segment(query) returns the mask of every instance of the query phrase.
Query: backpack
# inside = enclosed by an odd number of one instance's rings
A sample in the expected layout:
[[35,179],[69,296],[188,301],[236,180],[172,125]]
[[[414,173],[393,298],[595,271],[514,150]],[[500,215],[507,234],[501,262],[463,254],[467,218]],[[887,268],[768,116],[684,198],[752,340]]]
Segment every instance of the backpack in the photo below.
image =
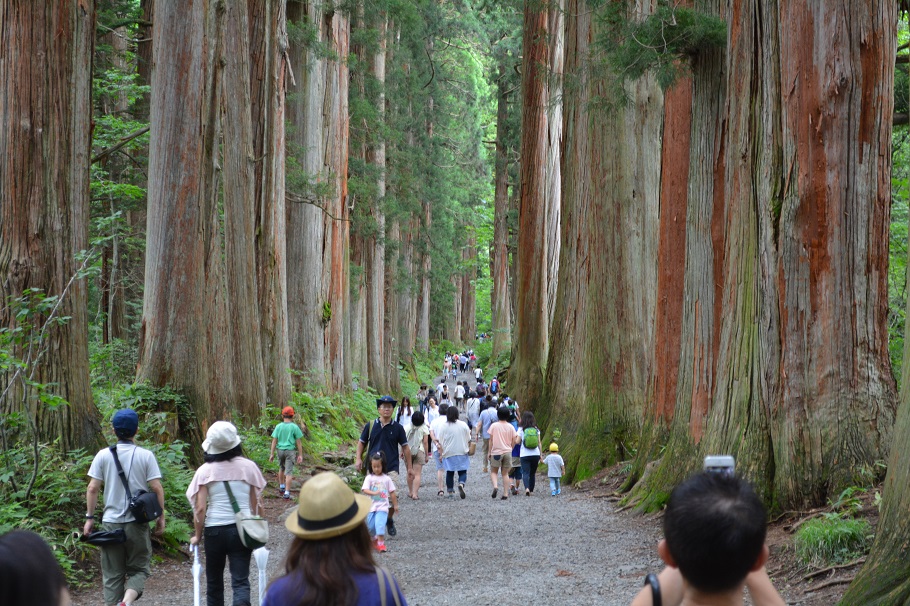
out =
[[494,378],[490,383],[489,386],[491,395],[492,394],[497,394],[499,390],[499,384],[498,380]]
[[540,442],[539,429],[531,427],[533,428],[526,428],[524,431],[523,444],[526,449],[531,450],[538,448]]

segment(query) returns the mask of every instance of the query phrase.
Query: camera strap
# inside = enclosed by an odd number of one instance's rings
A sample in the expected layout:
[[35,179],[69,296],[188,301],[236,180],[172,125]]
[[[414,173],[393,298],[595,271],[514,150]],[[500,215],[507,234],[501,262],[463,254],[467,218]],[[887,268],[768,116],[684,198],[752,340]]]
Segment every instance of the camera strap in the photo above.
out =
[[115,444],[109,448],[111,452],[118,471],[119,476],[123,484],[127,494],[128,502],[132,499],[132,495],[128,483],[127,479],[119,459],[117,452],[117,445]]

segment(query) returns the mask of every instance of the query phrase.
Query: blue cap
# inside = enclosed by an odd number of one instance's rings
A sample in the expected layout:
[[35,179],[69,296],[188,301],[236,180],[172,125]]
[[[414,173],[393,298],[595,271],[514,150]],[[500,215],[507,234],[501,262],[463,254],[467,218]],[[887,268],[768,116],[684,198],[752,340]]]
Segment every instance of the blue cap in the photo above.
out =
[[138,429],[139,418],[137,413],[133,410],[128,408],[117,411],[112,418],[112,425],[115,431],[130,434],[135,434]]

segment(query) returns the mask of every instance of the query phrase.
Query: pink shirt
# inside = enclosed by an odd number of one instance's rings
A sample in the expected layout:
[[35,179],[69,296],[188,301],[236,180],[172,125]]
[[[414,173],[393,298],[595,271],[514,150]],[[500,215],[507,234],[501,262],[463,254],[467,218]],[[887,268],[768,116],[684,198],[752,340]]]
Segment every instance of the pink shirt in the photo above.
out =
[[384,512],[388,512],[390,507],[390,494],[396,490],[395,484],[389,475],[378,475],[368,474],[363,483],[362,490],[378,491],[380,494],[373,495],[369,495],[372,501],[371,505],[370,512],[380,511]]
[[511,454],[517,433],[513,426],[509,422],[499,421],[492,424],[489,429],[490,439],[490,453],[494,455]]

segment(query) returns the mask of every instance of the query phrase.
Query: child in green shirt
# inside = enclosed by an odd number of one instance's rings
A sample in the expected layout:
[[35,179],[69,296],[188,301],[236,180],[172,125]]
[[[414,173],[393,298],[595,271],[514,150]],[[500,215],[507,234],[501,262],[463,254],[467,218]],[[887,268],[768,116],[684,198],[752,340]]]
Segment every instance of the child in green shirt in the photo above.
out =
[[296,449],[296,463],[301,464],[303,459],[302,442],[303,433],[299,426],[292,421],[296,411],[288,405],[282,411],[283,422],[277,425],[272,434],[272,441],[269,462],[273,461],[275,457],[276,445],[278,452],[279,472],[278,470],[279,490],[283,492],[283,499],[290,499],[290,492]]

